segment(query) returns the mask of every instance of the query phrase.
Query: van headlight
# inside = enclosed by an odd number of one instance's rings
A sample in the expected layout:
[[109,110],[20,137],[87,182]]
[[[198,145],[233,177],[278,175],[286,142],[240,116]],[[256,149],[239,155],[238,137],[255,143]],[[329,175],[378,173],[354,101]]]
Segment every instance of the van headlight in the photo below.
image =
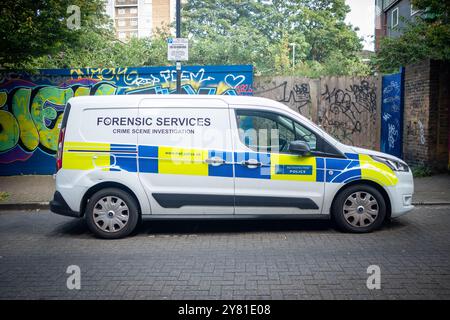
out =
[[409,168],[407,164],[403,162],[390,159],[378,156],[371,155],[372,159],[378,162],[382,163],[386,165],[394,171],[403,172],[409,172]]

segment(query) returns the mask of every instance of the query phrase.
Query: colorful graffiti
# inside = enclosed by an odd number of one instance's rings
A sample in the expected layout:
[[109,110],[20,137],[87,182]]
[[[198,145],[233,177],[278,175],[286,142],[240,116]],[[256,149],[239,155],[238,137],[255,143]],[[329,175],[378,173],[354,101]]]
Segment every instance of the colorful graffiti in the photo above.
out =
[[[35,174],[54,174],[59,127],[67,100],[75,96],[133,94],[172,94],[176,92],[176,70],[172,67],[145,67],[141,68],[99,68],[42,70],[36,75],[12,72],[0,75],[0,175]],[[252,95],[253,69],[250,64],[240,66],[224,66],[184,67],[181,76],[181,89],[184,94],[233,95]]]

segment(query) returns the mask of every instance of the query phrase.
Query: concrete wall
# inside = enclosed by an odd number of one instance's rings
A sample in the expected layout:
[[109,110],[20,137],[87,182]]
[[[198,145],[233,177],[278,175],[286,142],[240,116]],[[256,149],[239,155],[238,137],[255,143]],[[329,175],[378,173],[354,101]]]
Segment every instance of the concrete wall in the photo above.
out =
[[360,77],[325,77],[318,79],[311,79],[299,77],[254,77],[254,95],[265,97],[281,102],[320,125],[328,132],[344,143],[378,150],[380,143],[380,119],[379,112],[380,106],[379,79],[375,77],[364,78]]

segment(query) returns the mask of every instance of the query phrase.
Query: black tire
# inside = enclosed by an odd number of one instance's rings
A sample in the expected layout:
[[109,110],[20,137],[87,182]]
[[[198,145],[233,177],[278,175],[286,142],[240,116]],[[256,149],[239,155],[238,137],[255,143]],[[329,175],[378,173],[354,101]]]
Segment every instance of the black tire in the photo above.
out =
[[[341,191],[336,197],[333,203],[331,210],[333,218],[339,229],[345,232],[358,233],[367,233],[379,229],[382,225],[386,216],[386,203],[384,198],[380,192],[375,188],[369,185],[363,184],[357,184],[349,187]],[[348,214],[349,211],[343,209],[345,204],[349,205],[352,200],[346,200],[351,196],[358,193],[369,195],[376,199],[377,205],[368,206],[373,210],[376,208],[378,209],[378,215],[374,219],[372,215],[373,221],[368,220],[365,210],[360,214],[365,214],[359,218],[365,220],[362,222],[358,221],[351,217],[347,220],[344,211]],[[364,223],[371,223],[365,227]],[[360,227],[351,223],[360,224]]]
[[[86,207],[85,216],[89,229],[98,237],[106,239],[117,239],[125,237],[134,231],[139,220],[139,210],[136,201],[128,192],[115,188],[106,188],[95,193],[90,199]],[[118,203],[118,201],[123,201],[119,204],[122,216],[128,216],[128,220],[124,223],[122,219],[123,227],[115,223],[112,228],[105,225],[108,230],[104,230],[101,228],[103,225],[100,220],[97,224],[94,218],[99,216],[93,211],[103,211],[102,203],[97,203],[101,200],[103,200],[107,197],[111,197],[111,201],[114,205]],[[124,208],[123,203],[126,205],[127,210],[122,208]],[[114,231],[116,227],[118,230]],[[98,208],[95,208],[96,204]]]

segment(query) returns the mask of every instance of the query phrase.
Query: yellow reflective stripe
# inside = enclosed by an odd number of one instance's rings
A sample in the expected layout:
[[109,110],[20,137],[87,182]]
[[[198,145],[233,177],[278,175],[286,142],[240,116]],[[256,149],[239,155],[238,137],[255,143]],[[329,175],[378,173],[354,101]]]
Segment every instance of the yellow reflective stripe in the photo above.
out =
[[378,183],[384,186],[393,186],[398,183],[398,179],[394,172],[386,165],[382,163],[373,160],[370,156],[361,154],[359,156],[361,172],[362,179],[370,180]]
[[101,169],[105,171],[108,171],[111,164],[110,161],[110,152],[94,152],[97,151],[110,151],[110,145],[105,143],[77,142],[64,142],[63,163],[63,169],[76,170],[84,170]]
[[193,175],[208,176],[208,165],[205,161],[208,156],[208,150],[203,150],[182,148],[166,147],[158,147],[158,173],[165,174],[174,174]]
[[[296,155],[280,154],[272,153],[270,157],[271,161],[271,179],[276,180],[290,180],[295,181],[316,182],[316,157],[304,157]],[[294,174],[296,173],[288,174],[277,174],[276,169],[277,165],[290,166],[290,165],[302,167],[302,166],[310,168],[311,170],[310,174]]]

